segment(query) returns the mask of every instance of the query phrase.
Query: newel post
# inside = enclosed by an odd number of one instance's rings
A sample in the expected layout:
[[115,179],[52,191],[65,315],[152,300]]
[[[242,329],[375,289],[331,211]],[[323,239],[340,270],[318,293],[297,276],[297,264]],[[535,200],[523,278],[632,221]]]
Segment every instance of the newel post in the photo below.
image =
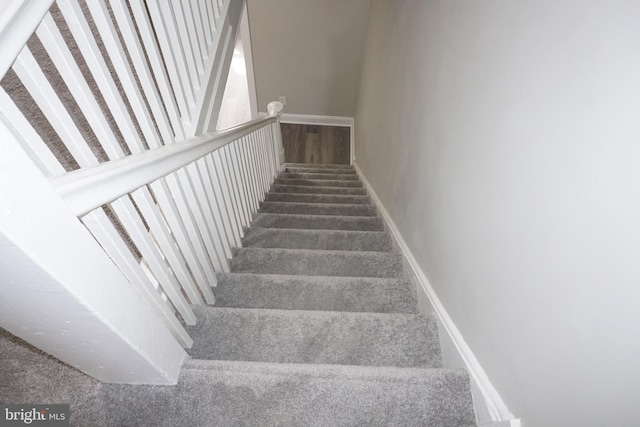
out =
[[282,170],[285,160],[285,153],[282,138],[280,126],[280,117],[283,111],[284,107],[282,103],[278,101],[271,101],[267,106],[268,115],[272,117],[276,117],[276,122],[272,125],[272,129],[274,144],[274,150],[279,163],[276,165],[279,170]]

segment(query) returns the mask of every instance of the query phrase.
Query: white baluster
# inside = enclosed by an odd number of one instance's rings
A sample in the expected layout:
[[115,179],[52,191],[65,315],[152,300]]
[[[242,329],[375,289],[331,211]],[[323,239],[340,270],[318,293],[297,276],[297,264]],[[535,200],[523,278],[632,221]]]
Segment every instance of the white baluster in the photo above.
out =
[[186,121],[190,123],[192,120],[192,110],[195,105],[194,85],[187,70],[184,55],[177,30],[174,25],[173,16],[169,2],[164,1],[160,2],[152,1],[146,3],[149,10],[156,33],[159,40],[159,45],[168,68],[174,90],[181,92],[179,97],[184,97],[189,111]]
[[242,234],[242,226],[248,226],[251,222],[248,202],[246,198],[246,188],[240,166],[239,156],[237,147],[240,142],[238,139],[228,146],[223,148],[223,152],[224,158],[229,166],[231,173],[232,189],[233,187],[236,203],[239,207],[241,230],[241,236]]
[[[142,87],[146,99],[153,114],[154,121],[159,130],[162,139],[165,144],[173,142],[175,137],[169,118],[168,111],[175,115],[177,112],[172,107],[174,103],[170,102],[166,109],[155,85],[153,84],[154,78],[145,59],[145,53],[139,39],[127,7],[123,0],[113,0],[110,3],[128,52],[138,77],[139,82]],[[180,140],[185,136],[178,125],[177,133]],[[172,121],[179,124],[180,123],[175,116]]]
[[[185,126],[189,124],[190,118],[190,112],[180,78],[173,58],[169,57],[161,58],[160,49],[153,35],[155,30],[160,43],[166,42],[166,33],[159,33],[163,28],[153,28],[146,11],[146,7],[141,0],[128,0],[143,42],[145,51],[149,59],[155,79],[162,95],[163,102],[171,121],[177,141],[185,138]],[[166,63],[166,68],[162,65]]]
[[127,195],[111,203],[119,220],[151,269],[155,277],[162,285],[162,289],[167,295],[171,302],[187,324],[191,325],[195,324],[196,320],[194,313],[185,298],[180,291],[180,286],[176,278],[158,248],[149,235],[142,221],[138,215],[134,215],[135,208]]
[[[203,204],[209,223],[213,225],[217,241],[220,242],[225,254],[225,261],[232,256],[230,248],[231,246],[229,237],[225,228],[220,209],[213,191],[212,183],[212,179],[209,174],[205,159],[202,158],[197,161],[195,170],[199,178],[196,186],[203,195]],[[213,220],[211,223],[211,217]]]
[[107,105],[129,149],[133,153],[144,151],[145,149],[132,119],[122,99],[108,67],[103,58],[89,26],[77,3],[66,0],[58,0],[57,4],[72,34]]
[[189,13],[186,9],[188,6],[188,2],[172,1],[170,3],[173,7],[174,18],[182,46],[183,55],[184,55],[190,75],[192,84],[197,94],[201,86],[201,82],[200,78],[204,71],[204,66],[201,55],[199,53],[199,47],[197,47],[197,39],[194,32],[193,24],[189,25],[188,18]]
[[185,347],[190,348],[193,342],[173,312],[163,300],[131,252],[102,209],[96,209],[84,217],[82,221],[91,232],[109,256],[127,278],[131,284],[150,304],[167,326],[174,337]]
[[217,171],[214,165],[214,156],[219,156],[219,150],[216,151],[204,159],[209,176],[211,180],[212,188],[212,193],[215,198],[217,207],[220,212],[224,225],[224,227],[230,246],[239,246],[240,242],[234,223],[233,224],[234,218],[233,207],[230,198],[227,193],[228,189],[225,182],[220,180],[220,174],[221,170]]
[[191,274],[187,268],[186,263],[167,224],[161,212],[156,205],[147,187],[145,186],[130,194],[149,227],[154,239],[186,294],[189,298],[191,304],[202,304],[203,300],[198,291]]

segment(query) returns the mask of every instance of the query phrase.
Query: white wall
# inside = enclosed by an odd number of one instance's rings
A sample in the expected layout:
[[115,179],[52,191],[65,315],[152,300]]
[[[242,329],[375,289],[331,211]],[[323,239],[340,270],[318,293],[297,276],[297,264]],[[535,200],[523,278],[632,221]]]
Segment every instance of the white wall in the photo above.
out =
[[216,129],[221,130],[252,120],[249,86],[241,31],[239,30],[230,66],[217,124]]
[[637,384],[640,379],[640,88],[640,4],[635,0],[561,0],[542,2],[419,0],[372,0],[356,123],[356,160],[395,222],[456,325],[511,410],[527,427],[556,425],[569,426],[637,425],[640,415]]
[[286,113],[328,116],[354,116],[358,90],[369,4],[369,0],[247,0],[248,7],[259,110],[266,111],[266,105],[282,96],[287,96]]

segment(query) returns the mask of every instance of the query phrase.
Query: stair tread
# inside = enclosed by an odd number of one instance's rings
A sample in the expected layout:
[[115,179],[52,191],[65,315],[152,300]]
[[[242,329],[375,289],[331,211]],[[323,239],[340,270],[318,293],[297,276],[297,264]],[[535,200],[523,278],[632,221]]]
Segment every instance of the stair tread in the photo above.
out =
[[234,256],[230,262],[232,272],[246,272],[276,274],[301,274],[316,275],[339,276],[386,277],[400,277],[402,273],[402,260],[400,254],[391,252],[342,251],[334,250],[286,249],[279,248],[234,248]]
[[191,357],[207,359],[266,361],[282,363],[328,363],[377,366],[418,366],[441,367],[441,358],[435,317],[404,313],[367,313],[353,312],[233,308],[204,306],[193,308],[199,322],[186,328],[195,341],[190,351]]
[[193,359],[185,362],[176,387],[130,386],[104,383],[105,409],[110,415],[110,425],[130,425],[133,420],[140,420],[139,425],[172,426],[248,425],[277,426],[396,425],[475,426],[468,375],[464,370],[456,369],[403,368],[324,365],[278,364],[259,362],[203,360]]
[[284,163],[284,167],[299,167],[322,168],[327,168],[348,169],[355,170],[354,165],[340,164],[324,164],[304,163]]
[[350,181],[359,181],[359,177],[355,174],[339,174],[323,173],[301,172],[295,172],[281,172],[277,177],[284,178],[309,179],[320,180]]
[[318,173],[342,175],[342,174],[347,175],[356,175],[356,171],[353,169],[347,169],[325,168],[303,168],[292,166],[287,166],[283,172],[288,173]]
[[291,178],[279,176],[273,181],[278,184],[291,185],[316,186],[328,186],[333,187],[356,188],[364,188],[364,187],[361,181],[351,180],[331,180],[327,179],[319,180],[311,179]]
[[325,215],[354,216],[368,216],[375,217],[377,213],[375,206],[368,204],[342,204],[320,203],[287,202],[281,201],[264,201],[260,206],[259,213],[281,213],[302,214]]
[[411,281],[404,278],[376,278],[324,276],[279,275],[243,273],[217,273],[217,285],[214,290],[216,297],[215,307],[221,307],[286,309],[287,310],[310,310],[397,313],[417,313],[417,300],[415,287]]
[[387,233],[380,231],[323,230],[254,227],[249,229],[242,240],[243,247],[279,248],[292,249],[316,249],[362,251],[369,251],[390,252],[392,248],[391,240]]
[[303,193],[290,193],[270,192],[266,194],[265,201],[278,201],[287,202],[310,203],[335,204],[371,204],[371,200],[368,195],[353,195],[331,194]]
[[370,216],[319,215],[305,214],[275,213],[257,213],[252,224],[254,226],[291,229],[316,229],[339,230],[384,231],[384,225],[381,218]]
[[312,194],[332,194],[355,195],[367,195],[365,188],[349,187],[320,186],[296,185],[290,185],[275,183],[271,186],[270,192],[287,193]]

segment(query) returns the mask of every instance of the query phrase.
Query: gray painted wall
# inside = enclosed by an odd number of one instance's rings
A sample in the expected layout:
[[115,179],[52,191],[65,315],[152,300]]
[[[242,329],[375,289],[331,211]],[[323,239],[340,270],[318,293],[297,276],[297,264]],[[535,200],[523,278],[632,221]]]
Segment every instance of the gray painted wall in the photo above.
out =
[[640,2],[633,0],[559,0],[548,2],[417,0],[372,0],[356,123],[356,160],[383,202],[458,328],[513,413],[528,427],[567,426],[637,425],[640,418],[637,384],[640,379],[640,66]]
[[369,5],[369,0],[248,0],[248,8],[259,111],[266,111],[266,105],[280,96],[287,96],[287,102],[285,109],[287,113],[354,117],[355,112]]

